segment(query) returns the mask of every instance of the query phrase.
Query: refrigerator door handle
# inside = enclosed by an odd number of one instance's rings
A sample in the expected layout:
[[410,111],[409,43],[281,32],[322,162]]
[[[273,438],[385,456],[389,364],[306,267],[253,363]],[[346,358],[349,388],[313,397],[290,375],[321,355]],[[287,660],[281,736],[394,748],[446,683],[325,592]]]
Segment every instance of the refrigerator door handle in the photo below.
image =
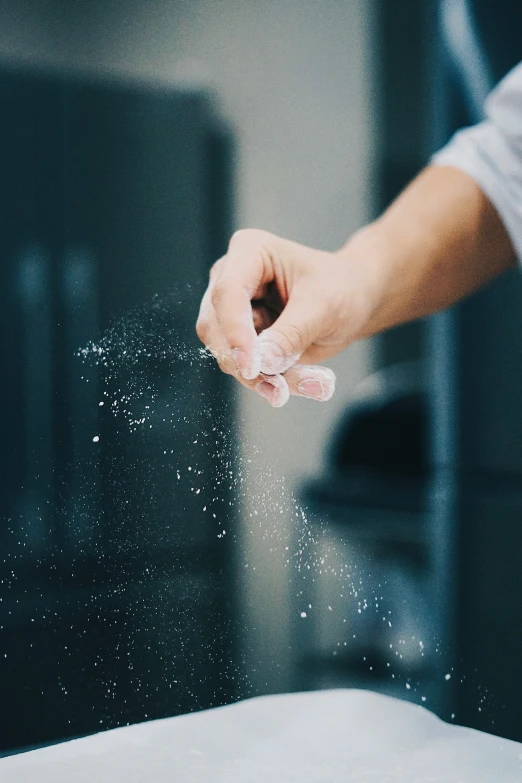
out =
[[37,556],[42,552],[50,531],[50,506],[53,478],[54,435],[53,430],[53,332],[52,317],[53,309],[51,275],[51,260],[41,247],[35,245],[24,248],[16,261],[15,286],[22,319],[22,394],[21,403],[23,410],[23,481],[19,501],[20,530],[33,554]]
[[99,328],[99,304],[97,270],[95,254],[85,247],[78,246],[67,249],[60,266],[60,289],[64,322],[65,361],[64,374],[66,381],[65,395],[66,399],[68,474],[65,510],[66,537],[73,551],[87,553],[100,514],[100,453],[104,443],[98,443],[100,431],[100,412],[101,388],[99,367],[91,363],[83,365],[78,353],[88,342],[96,339]]

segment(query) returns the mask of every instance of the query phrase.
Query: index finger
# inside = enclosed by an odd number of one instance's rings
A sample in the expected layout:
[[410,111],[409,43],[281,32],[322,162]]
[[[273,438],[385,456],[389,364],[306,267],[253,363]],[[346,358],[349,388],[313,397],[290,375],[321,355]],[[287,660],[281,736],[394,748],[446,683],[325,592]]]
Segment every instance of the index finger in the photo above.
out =
[[209,294],[219,326],[242,375],[245,379],[250,380],[258,376],[261,368],[259,348],[254,322],[251,300],[261,295],[265,285],[269,282],[269,273],[256,237],[248,236],[249,232],[240,232],[231,239],[228,253],[220,263],[220,270],[209,286]]

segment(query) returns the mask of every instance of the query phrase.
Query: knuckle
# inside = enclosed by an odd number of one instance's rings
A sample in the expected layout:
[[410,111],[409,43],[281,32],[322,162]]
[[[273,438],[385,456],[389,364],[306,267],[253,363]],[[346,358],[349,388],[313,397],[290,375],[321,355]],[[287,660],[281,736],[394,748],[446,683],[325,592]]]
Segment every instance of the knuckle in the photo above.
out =
[[220,305],[227,291],[227,287],[226,282],[218,280],[213,286],[211,292],[210,296],[211,302],[213,306],[219,308]]
[[214,282],[217,276],[222,269],[225,262],[225,255],[214,262],[210,269],[209,277],[211,282]]
[[199,339],[204,343],[206,343],[210,332],[210,324],[208,320],[204,317],[200,316],[196,323],[196,333]]
[[234,232],[229,241],[229,247],[234,248],[241,244],[252,243],[259,243],[261,244],[267,240],[271,235],[264,230],[247,228],[248,229],[240,229]]
[[220,369],[223,373],[227,375],[231,375],[233,374],[230,368],[226,363],[222,361],[218,361],[218,365]]
[[302,351],[305,344],[306,337],[305,330],[301,327],[290,323],[285,326],[284,334],[281,335],[281,339],[283,344],[282,347],[286,354],[294,354]]
[[229,247],[232,248],[245,241],[245,239],[248,239],[251,234],[251,229],[239,229],[234,232],[231,237],[229,241]]
[[234,375],[234,366],[231,358],[228,353],[222,353],[216,357],[217,361],[219,367],[222,372],[228,375]]

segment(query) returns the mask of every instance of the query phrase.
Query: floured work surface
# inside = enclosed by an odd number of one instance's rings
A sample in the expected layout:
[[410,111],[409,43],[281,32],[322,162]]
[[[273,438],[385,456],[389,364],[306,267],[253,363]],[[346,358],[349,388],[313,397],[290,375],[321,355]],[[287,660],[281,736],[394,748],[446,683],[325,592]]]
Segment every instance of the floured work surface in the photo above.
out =
[[257,698],[213,710],[118,729],[0,760],[0,782],[7,783],[202,783],[262,783],[266,781],[312,783],[503,783],[522,783],[522,745],[470,730],[445,724],[423,708],[368,692],[349,690],[338,690]]

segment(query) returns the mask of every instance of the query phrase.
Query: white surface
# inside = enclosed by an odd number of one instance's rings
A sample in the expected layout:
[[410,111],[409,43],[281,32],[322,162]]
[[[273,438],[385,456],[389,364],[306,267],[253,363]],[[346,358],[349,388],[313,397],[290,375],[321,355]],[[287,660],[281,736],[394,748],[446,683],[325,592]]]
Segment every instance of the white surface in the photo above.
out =
[[522,783],[522,745],[444,723],[423,708],[368,692],[349,690],[339,690],[279,696],[268,696],[213,710],[119,729],[5,759],[0,764],[0,783],[214,783],[286,783],[294,780],[303,783],[509,783]]

